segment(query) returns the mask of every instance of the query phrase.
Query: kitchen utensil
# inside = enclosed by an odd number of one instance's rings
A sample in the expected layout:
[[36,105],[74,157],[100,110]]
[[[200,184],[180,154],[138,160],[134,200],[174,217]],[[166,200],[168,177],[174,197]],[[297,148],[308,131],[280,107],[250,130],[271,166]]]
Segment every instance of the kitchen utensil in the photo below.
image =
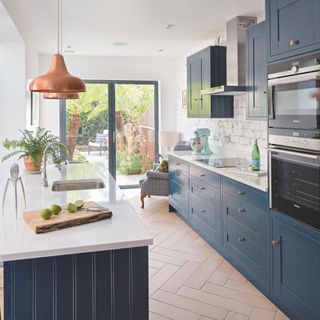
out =
[[14,200],[15,206],[16,220],[18,217],[18,203],[17,186],[19,181],[22,190],[24,201],[24,206],[26,211],[26,198],[24,186],[21,178],[19,174],[19,168],[18,164],[15,163],[11,166],[10,171],[10,177],[7,179],[4,191],[2,205],[2,215],[4,215],[4,211],[7,193],[9,185],[11,181],[14,187]]

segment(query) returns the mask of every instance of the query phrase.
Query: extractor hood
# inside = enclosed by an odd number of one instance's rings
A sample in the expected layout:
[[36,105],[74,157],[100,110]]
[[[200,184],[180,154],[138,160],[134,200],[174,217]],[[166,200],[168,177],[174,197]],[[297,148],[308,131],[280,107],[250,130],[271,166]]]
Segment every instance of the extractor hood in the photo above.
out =
[[251,26],[257,23],[257,18],[255,17],[238,16],[228,22],[227,23],[227,84],[206,89],[201,91],[201,95],[218,95],[231,96],[246,94],[246,61],[245,57],[246,51],[246,29]]

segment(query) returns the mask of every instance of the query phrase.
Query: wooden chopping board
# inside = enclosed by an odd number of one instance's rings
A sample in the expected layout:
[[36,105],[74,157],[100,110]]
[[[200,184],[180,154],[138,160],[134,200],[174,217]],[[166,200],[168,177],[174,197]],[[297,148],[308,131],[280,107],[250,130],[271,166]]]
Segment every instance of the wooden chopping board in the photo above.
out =
[[[23,217],[26,222],[32,229],[37,234],[49,232],[53,231],[85,224],[107,219],[112,217],[112,212],[105,208],[105,210],[100,212],[92,211],[78,211],[74,213],[70,213],[66,210],[66,206],[62,206],[62,211],[57,215],[52,215],[51,219],[47,220],[43,219],[40,214],[41,210],[37,210],[26,212],[24,212]],[[83,208],[88,208],[97,207],[101,208],[101,205],[94,202],[86,202]]]

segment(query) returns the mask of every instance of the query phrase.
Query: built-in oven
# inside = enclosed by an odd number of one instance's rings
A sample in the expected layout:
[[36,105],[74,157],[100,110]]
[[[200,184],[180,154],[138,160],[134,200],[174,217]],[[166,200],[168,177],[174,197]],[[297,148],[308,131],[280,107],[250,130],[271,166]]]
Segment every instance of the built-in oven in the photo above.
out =
[[316,152],[297,152],[287,148],[280,148],[271,145],[269,149],[269,162],[270,196],[270,207],[274,210],[287,215],[302,222],[320,230],[320,153]]
[[320,65],[318,59],[311,59],[277,64],[269,67],[268,81],[269,117],[269,127],[274,128],[281,128],[300,129],[313,130],[320,129],[320,102],[312,97],[312,93],[320,89]]

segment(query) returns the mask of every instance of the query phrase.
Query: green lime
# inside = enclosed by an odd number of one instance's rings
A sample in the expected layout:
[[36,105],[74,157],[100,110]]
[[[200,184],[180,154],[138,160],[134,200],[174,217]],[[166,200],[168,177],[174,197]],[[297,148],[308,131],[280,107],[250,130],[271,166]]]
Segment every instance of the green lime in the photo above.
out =
[[50,207],[50,211],[51,210],[53,215],[58,215],[62,210],[62,209],[59,205],[55,204],[54,204]]
[[72,203],[69,203],[67,207],[68,212],[71,213],[75,213],[77,211],[77,207]]
[[40,213],[42,218],[46,220],[50,219],[52,215],[52,211],[48,208],[44,208],[46,209],[42,209]]
[[74,204],[78,210],[82,208],[84,205],[84,201],[82,200],[78,200],[74,202]]

